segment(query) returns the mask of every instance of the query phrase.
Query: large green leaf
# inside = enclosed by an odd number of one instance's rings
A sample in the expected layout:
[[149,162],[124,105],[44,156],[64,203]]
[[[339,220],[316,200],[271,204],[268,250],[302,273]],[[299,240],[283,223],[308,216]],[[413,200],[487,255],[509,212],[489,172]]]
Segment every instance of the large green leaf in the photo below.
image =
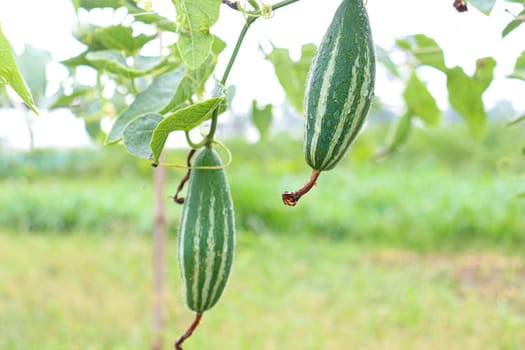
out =
[[493,8],[496,1],[497,0],[468,0],[469,3],[478,10],[486,15],[490,14]]
[[30,45],[26,45],[22,54],[17,58],[20,70],[25,79],[34,99],[37,101],[41,101],[45,96],[47,84],[46,69],[48,63],[52,60],[51,53],[46,50],[40,49]]
[[123,132],[123,141],[129,153],[138,157],[150,160],[152,153],[150,146],[153,132],[157,126],[163,119],[161,115],[153,113],[148,113],[133,120],[127,124]]
[[0,84],[9,84],[13,89],[22,99],[27,106],[37,114],[39,113],[36,107],[32,96],[20,72],[11,47],[10,43],[3,33],[0,24]]
[[300,59],[297,61],[293,61],[290,57],[288,49],[282,48],[274,48],[271,53],[267,55],[267,59],[273,64],[276,75],[285,92],[287,98],[290,103],[299,113],[303,113],[303,103],[307,76],[310,65],[316,50],[316,46],[313,44],[306,44],[302,46]]
[[273,104],[266,104],[263,108],[259,108],[256,100],[252,100],[252,110],[251,117],[254,124],[259,132],[261,140],[265,140],[267,138],[269,131],[271,125],[273,112],[272,113],[273,108]]
[[167,116],[160,122],[155,130],[154,130],[151,142],[151,148],[153,155],[154,162],[158,162],[160,155],[170,133],[177,130],[189,131],[199,125],[203,122],[211,118],[214,111],[223,101],[225,97],[216,97],[192,105],[188,107],[179,110]]
[[93,39],[103,45],[105,49],[112,50],[124,51],[128,54],[133,54],[141,49],[147,43],[156,38],[156,35],[150,35],[140,34],[136,36],[133,35],[133,31],[131,27],[122,25],[115,25],[101,28],[94,31],[93,35]]
[[525,51],[523,51],[517,59],[515,64],[513,73],[508,77],[518,79],[522,80],[525,80]]
[[447,68],[445,64],[443,51],[439,45],[437,44],[435,40],[423,34],[417,34],[403,38],[396,41],[397,46],[411,53],[417,59],[419,64],[431,66],[441,71],[446,72]]
[[97,8],[111,8],[115,9],[120,7],[122,5],[121,4],[120,0],[76,0],[74,1],[78,2],[80,8],[85,8],[83,9],[89,10]]
[[179,87],[184,77],[184,68],[180,67],[179,69],[159,76],[144,90],[136,96],[134,101],[119,115],[114,123],[106,141],[108,143],[118,142],[122,138],[124,130],[127,124],[139,116],[148,113],[157,113],[169,108],[174,105],[184,102]]
[[213,37],[210,33],[210,28],[218,21],[221,0],[173,0],[176,8],[180,24],[179,38],[177,46],[184,61],[190,69],[195,69],[202,65],[210,53],[213,42]]
[[525,10],[524,10],[519,13],[519,14],[515,19],[509,22],[502,32],[502,38],[506,37],[509,34],[514,30],[524,23],[523,19],[525,18]]
[[440,123],[441,117],[441,112],[434,98],[426,86],[418,77],[415,70],[411,75],[407,83],[403,96],[408,109],[411,113],[417,116],[424,121],[426,125],[431,127],[436,126]]
[[474,138],[479,140],[483,135],[486,127],[487,117],[482,98],[483,93],[489,85],[492,80],[494,67],[496,63],[492,57],[478,59],[476,71],[473,77],[468,76],[461,67],[455,67],[447,71],[447,86],[450,104],[466,121]]

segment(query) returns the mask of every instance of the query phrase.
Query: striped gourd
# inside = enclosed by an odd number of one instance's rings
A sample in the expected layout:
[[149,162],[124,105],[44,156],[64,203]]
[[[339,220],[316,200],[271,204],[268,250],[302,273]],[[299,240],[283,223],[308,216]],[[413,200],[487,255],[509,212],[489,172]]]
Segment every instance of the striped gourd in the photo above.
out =
[[189,308],[199,314],[213,307],[217,302],[222,294],[230,274],[234,254],[235,236],[234,211],[230,191],[224,171],[221,167],[222,163],[217,153],[211,148],[206,147],[198,153],[194,162],[182,211],[178,236],[178,254],[180,270],[185,290],[186,303]]
[[312,178],[308,184],[299,191],[283,193],[283,201],[288,205],[295,205],[298,199],[313,186],[320,172],[332,169],[344,157],[360,130],[368,113],[373,96],[375,77],[375,53],[368,16],[363,0],[343,0],[336,12],[330,25],[313,59],[308,75],[304,99],[305,119],[304,150],[306,162],[313,170]]

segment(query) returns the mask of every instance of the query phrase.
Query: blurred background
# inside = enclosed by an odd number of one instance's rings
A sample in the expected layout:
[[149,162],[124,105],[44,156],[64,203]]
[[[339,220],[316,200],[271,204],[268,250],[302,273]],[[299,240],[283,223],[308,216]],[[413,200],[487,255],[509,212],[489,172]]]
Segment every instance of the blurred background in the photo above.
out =
[[[302,45],[319,43],[339,1],[300,1],[254,24],[232,73],[230,108],[220,119],[219,137],[233,153],[233,163],[226,169],[235,205],[238,241],[234,271],[221,302],[209,313],[184,349],[525,349],[525,156],[524,89],[523,28],[517,28],[502,40],[502,32],[524,8],[518,1],[497,1],[489,16],[470,6],[468,13],[458,13],[449,2],[426,4],[409,0],[393,2],[375,0],[368,5],[379,57],[376,101],[364,129],[349,154],[335,169],[322,174],[315,188],[293,209],[282,205],[280,192],[300,188],[311,175],[302,154],[301,92],[287,87],[286,81],[298,78],[278,70],[288,64],[301,77],[311,58]],[[127,11],[76,8],[68,1],[43,2],[27,0],[0,4],[0,22],[13,47],[19,66],[42,115],[34,116],[11,90],[0,91],[0,349],[168,349],[194,318],[184,305],[176,255],[176,232],[181,208],[171,198],[186,170],[167,168],[160,198],[154,180],[160,170],[152,168],[149,161],[131,156],[124,145],[103,145],[114,119],[131,101],[117,80],[91,69],[63,63],[91,45],[79,23],[114,25],[129,21]],[[228,44],[217,60],[217,71],[221,75],[244,17],[223,5],[220,20],[212,30]],[[188,151],[177,132],[171,138],[164,158],[183,164]],[[489,86],[471,99],[469,93],[490,62],[495,61]],[[162,211],[168,229],[162,240],[163,249],[154,248],[154,218]],[[172,3],[160,0],[136,5],[150,7],[167,18],[175,17]],[[435,102],[406,88],[414,75],[421,80]],[[459,67],[474,85],[450,85],[452,67]],[[446,68],[440,69],[418,50],[423,47],[442,54]],[[478,96],[483,110],[483,122],[472,123],[467,108],[476,104]],[[158,285],[159,253],[165,268],[160,289]],[[162,35],[167,46],[173,38],[169,32]],[[464,104],[450,97],[458,93]],[[96,90],[102,78],[104,89]]]

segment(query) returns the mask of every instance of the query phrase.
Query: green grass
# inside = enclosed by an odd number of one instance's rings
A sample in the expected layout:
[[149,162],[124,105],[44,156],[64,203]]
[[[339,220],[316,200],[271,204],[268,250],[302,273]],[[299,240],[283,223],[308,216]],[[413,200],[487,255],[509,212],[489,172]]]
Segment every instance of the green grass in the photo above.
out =
[[[220,303],[204,316],[204,321],[184,349],[265,349],[442,349],[481,350],[522,349],[525,342],[525,295],[523,291],[523,277],[525,273],[525,255],[502,255],[498,250],[445,253],[421,253],[411,250],[355,243],[349,240],[336,241],[302,236],[255,235],[241,232],[232,278]],[[5,232],[0,235],[0,298],[0,348],[5,350],[120,349],[147,349],[152,338],[150,310],[153,297],[151,289],[151,242],[147,237],[135,235],[101,235],[83,234],[38,236]],[[170,238],[167,249],[168,255],[165,340],[167,349],[188,326],[194,316],[184,307],[176,263],[174,239]]]
[[[516,195],[523,191],[524,183],[519,168],[523,162],[517,149],[504,142],[504,134],[487,136],[488,144],[476,145],[472,140],[456,138],[459,132],[453,129],[448,132],[418,133],[404,151],[382,162],[371,162],[370,157],[371,143],[381,137],[364,137],[347,158],[334,170],[321,174],[318,185],[293,208],[283,206],[279,197],[283,190],[294,190],[302,186],[310,176],[310,171],[303,161],[300,141],[287,141],[253,145],[233,141],[229,142],[235,159],[227,171],[235,203],[237,224],[240,229],[260,234],[293,235],[299,234],[367,242],[384,242],[420,250],[453,249],[472,244],[506,246],[513,249],[525,243],[525,200],[516,199]],[[22,163],[11,160],[14,174],[0,179],[0,227],[19,232],[63,232],[122,233],[137,232],[147,234],[151,232],[153,195],[151,169],[146,161],[141,163],[122,153],[112,152],[82,153],[78,157],[87,161],[83,169],[72,154],[45,155],[28,162],[28,173],[24,173]],[[176,227],[180,210],[170,199],[185,171],[170,168],[166,197],[170,227]],[[509,157],[514,160],[515,169],[503,169],[497,165]],[[168,154],[169,161],[183,162],[184,155],[181,151]],[[106,163],[112,163],[111,170],[102,171]],[[40,170],[41,176],[32,175],[35,168]],[[64,167],[48,165],[48,171],[41,165],[50,163]],[[102,175],[96,175],[100,167]]]

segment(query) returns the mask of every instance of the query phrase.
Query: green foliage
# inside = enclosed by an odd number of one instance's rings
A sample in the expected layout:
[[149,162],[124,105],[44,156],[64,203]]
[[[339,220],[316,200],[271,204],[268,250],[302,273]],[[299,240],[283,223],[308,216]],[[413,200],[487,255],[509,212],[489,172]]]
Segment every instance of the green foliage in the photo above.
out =
[[131,154],[144,159],[150,159],[152,155],[150,144],[152,140],[152,135],[156,127],[163,119],[161,115],[153,113],[147,113],[129,122],[124,130],[123,135],[124,145]]
[[273,104],[268,104],[259,109],[258,105],[256,100],[253,100],[252,103],[251,118],[259,133],[261,140],[265,141],[268,137],[273,115]]
[[0,85],[6,84],[11,86],[17,94],[21,97],[24,102],[34,113],[39,114],[30,91],[27,87],[20,72],[8,39],[4,35],[0,25],[0,63],[1,61],[0,70]]
[[179,37],[177,44],[181,57],[190,69],[197,69],[204,63],[211,51],[214,39],[209,29],[216,23],[219,17],[220,0],[173,0],[178,14],[178,21],[180,26]]
[[513,73],[508,77],[518,79],[525,81],[525,51],[523,51],[517,59],[515,64]]
[[396,45],[401,48],[412,54],[417,61],[418,64],[430,66],[443,72],[447,72],[447,68],[445,64],[443,51],[439,45],[437,44],[435,40],[423,34],[417,34],[396,40]]
[[162,151],[169,135],[172,131],[181,130],[188,132],[205,121],[210,119],[214,111],[222,104],[225,99],[224,97],[216,97],[200,102],[178,110],[175,112],[166,116],[157,126],[153,131],[150,145],[152,152],[154,162],[158,162]]
[[468,0],[468,3],[472,4],[474,7],[486,15],[490,14],[495,4],[496,0]]
[[162,112],[180,104],[184,102],[184,91],[182,83],[184,76],[184,69],[182,67],[173,71],[161,75],[154,79],[151,84],[139,93],[132,102],[117,118],[113,124],[107,139],[108,143],[118,142],[122,138],[124,130],[129,123],[139,116],[147,113]]
[[413,71],[406,85],[403,95],[408,111],[408,112],[418,117],[423,120],[426,126],[434,127],[439,125],[441,118],[441,112],[434,98],[428,90],[426,86],[418,77],[414,71]]
[[316,46],[313,44],[304,44],[301,49],[301,58],[296,62],[291,59],[289,55],[289,50],[284,48],[278,48],[274,47],[271,53],[267,54],[266,57],[274,66],[276,76],[285,92],[287,98],[290,103],[299,113],[303,113],[303,104],[305,89],[305,84],[310,65],[316,50]]
[[472,134],[477,140],[481,139],[485,131],[487,120],[487,114],[484,107],[482,96],[484,92],[490,83],[493,77],[493,71],[496,64],[494,58],[488,57],[489,58],[479,59],[476,63],[476,71],[473,77],[467,76],[461,67],[455,67],[447,71],[447,87],[449,94],[449,100],[452,107],[464,117],[470,128]]

